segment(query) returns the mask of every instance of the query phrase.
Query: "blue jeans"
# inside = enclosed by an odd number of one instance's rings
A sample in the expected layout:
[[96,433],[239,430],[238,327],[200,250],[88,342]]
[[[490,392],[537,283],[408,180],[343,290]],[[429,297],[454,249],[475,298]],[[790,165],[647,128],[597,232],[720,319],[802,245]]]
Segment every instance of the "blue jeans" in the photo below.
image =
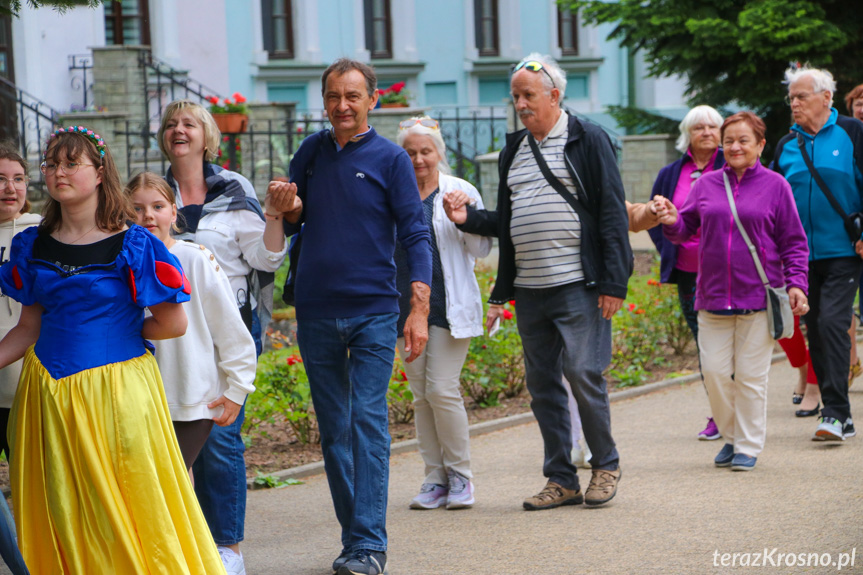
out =
[[611,360],[611,322],[602,318],[596,289],[586,289],[580,282],[546,289],[516,288],[517,327],[522,340],[525,359],[526,383],[532,398],[531,405],[539,426],[545,449],[543,472],[548,479],[568,489],[579,490],[579,483],[570,453],[572,448],[571,423],[563,375],[570,384],[581,417],[583,434],[592,455],[591,464],[593,469],[617,470],[619,457],[611,434],[609,397],[603,372]]
[[341,538],[343,551],[352,552],[360,549],[382,551],[387,550],[386,518],[390,447],[386,396],[394,362],[398,313],[388,313],[336,319],[298,319],[297,328],[298,343],[310,384],[312,398],[317,415],[326,472],[337,518],[342,528]]
[[244,458],[245,447],[240,432],[244,420],[245,406],[243,405],[234,423],[226,427],[214,426],[207,440],[192,467],[195,481],[194,487],[200,505],[216,545],[234,545],[244,540],[244,526],[246,503],[246,468]]

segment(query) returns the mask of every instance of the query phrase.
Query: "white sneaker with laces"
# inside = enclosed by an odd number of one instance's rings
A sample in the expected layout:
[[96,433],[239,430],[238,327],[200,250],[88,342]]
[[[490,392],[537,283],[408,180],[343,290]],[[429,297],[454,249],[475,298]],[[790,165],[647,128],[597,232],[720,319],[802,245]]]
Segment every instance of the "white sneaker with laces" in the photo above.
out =
[[228,547],[224,546],[218,546],[217,548],[221,559],[227,573],[227,575],[246,575],[242,553],[238,554]]

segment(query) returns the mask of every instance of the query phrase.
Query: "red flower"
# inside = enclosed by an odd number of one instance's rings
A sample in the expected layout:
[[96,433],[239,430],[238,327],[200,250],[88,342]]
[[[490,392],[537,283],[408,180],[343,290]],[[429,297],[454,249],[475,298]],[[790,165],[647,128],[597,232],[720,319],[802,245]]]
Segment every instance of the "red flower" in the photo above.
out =
[[631,302],[628,306],[629,311],[631,312],[635,311],[636,307],[637,307],[636,304],[632,303]]
[[229,162],[226,162],[222,164],[223,169],[227,169],[226,170],[230,169]]
[[515,306],[515,300],[510,300],[509,303],[510,305]]
[[659,282],[653,279],[648,279],[647,284],[651,286],[658,286],[659,284]]
[[645,313],[645,310],[642,308],[636,309],[634,313],[640,315]]
[[208,96],[206,99],[209,103],[213,105],[217,105],[219,100],[217,97],[213,96]]
[[222,141],[224,142],[228,142],[229,140],[229,136],[223,136]]
[[224,101],[224,104],[227,106],[232,105],[232,103],[230,99],[226,98]]
[[390,88],[394,93],[400,93],[402,89],[404,89],[405,85],[406,85],[404,81],[393,84]]
[[405,372],[402,370],[399,371],[400,379],[402,381],[407,381],[407,378]]
[[381,89],[383,90],[379,90],[379,95],[384,95],[390,92],[390,89]]
[[303,133],[304,130],[302,126],[298,126],[297,129],[297,133],[299,134]]
[[484,344],[480,347],[483,349],[487,349],[487,345],[485,344]]
[[241,104],[246,102],[246,99],[241,93],[237,92],[232,95],[232,97],[237,104]]
[[509,320],[513,318],[513,313],[508,310],[504,310],[503,313],[503,317],[505,320]]
[[294,365],[298,363],[302,363],[302,361],[301,357],[294,355],[292,355],[287,358],[286,363],[290,366]]

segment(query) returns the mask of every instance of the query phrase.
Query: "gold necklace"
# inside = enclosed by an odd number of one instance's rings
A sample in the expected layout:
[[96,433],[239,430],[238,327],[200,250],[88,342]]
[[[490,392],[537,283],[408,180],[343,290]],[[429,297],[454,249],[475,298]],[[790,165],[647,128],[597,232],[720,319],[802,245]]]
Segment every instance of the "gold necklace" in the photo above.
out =
[[93,224],[95,225],[89,229],[80,236],[74,240],[69,242],[65,242],[69,245],[74,245],[79,241],[94,230],[97,226],[97,224]]

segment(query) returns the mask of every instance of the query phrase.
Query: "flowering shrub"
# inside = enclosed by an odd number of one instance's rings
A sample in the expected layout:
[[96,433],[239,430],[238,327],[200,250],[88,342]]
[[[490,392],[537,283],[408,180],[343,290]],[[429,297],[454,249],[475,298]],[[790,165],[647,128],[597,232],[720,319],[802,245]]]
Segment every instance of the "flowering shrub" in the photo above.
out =
[[388,88],[379,90],[379,98],[381,104],[402,104],[407,105],[411,94],[405,88],[405,82],[401,81],[394,84]]
[[230,98],[226,98],[222,100],[215,96],[210,96],[205,99],[211,104],[209,110],[211,114],[230,113],[235,113],[248,114],[248,107],[246,104],[247,100],[241,93],[237,92]]
[[387,399],[389,406],[389,417],[391,423],[409,423],[413,421],[414,417],[414,408],[413,403],[414,397],[411,391],[407,377],[404,371],[403,361],[397,352],[394,364],[387,394]]
[[[514,300],[505,307],[500,329],[493,337],[481,336],[472,339],[461,377],[462,391],[480,407],[491,407],[499,404],[501,395],[505,397],[515,397],[523,391],[525,386],[524,360],[520,337],[517,330],[514,312]],[[486,270],[477,270],[477,277],[482,293],[490,293],[494,280],[494,274]],[[483,309],[487,312],[487,303]]]
[[262,355],[259,360],[257,376],[255,383],[257,390],[249,396],[246,407],[247,417],[244,427],[247,433],[256,430],[263,421],[273,423],[278,415],[288,424],[296,440],[301,444],[318,443],[320,439],[307,376],[300,356],[295,348],[284,348]]
[[622,309],[614,317],[612,322],[613,352],[608,374],[616,387],[626,387],[640,385],[651,377],[650,369],[666,364],[668,350],[679,356],[685,353],[693,339],[679,306],[675,286],[662,284],[654,278],[658,275],[658,270],[653,270],[653,277],[635,276],[630,279],[627,299]]

